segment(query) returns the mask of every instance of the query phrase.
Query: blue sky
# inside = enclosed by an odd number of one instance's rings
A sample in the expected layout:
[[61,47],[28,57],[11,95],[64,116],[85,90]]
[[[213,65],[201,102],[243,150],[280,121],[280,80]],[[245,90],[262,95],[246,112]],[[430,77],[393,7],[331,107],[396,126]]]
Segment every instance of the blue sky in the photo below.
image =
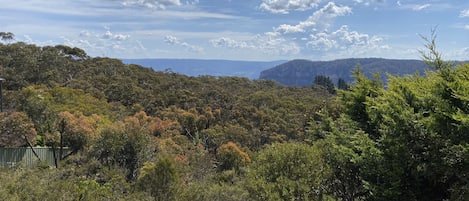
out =
[[81,48],[87,51],[90,56],[104,56],[118,58],[185,58],[208,59],[249,60],[263,61],[296,59],[327,60],[343,58],[380,57],[384,58],[419,59],[418,50],[423,48],[424,42],[419,35],[430,36],[431,30],[436,27],[438,48],[446,59],[469,60],[469,1],[465,0],[335,0],[200,0],[13,0],[0,0],[0,31],[15,33],[16,40],[36,44],[41,46],[63,44]]

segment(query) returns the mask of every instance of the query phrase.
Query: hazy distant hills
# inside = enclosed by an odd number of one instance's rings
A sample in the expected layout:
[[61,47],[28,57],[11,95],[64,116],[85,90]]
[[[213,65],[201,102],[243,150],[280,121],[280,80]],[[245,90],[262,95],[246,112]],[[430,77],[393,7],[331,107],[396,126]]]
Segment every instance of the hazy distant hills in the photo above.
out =
[[425,70],[429,70],[429,68],[423,61],[419,60],[386,59],[378,58],[352,58],[327,61],[293,60],[289,61],[269,61],[265,62],[259,61],[210,60],[192,59],[121,59],[125,64],[136,64],[159,71],[169,71],[190,76],[208,75],[215,76],[231,76],[246,77],[250,79],[261,79],[274,80],[282,84],[287,85],[306,86],[311,85],[314,78],[318,75],[322,75],[330,77],[336,85],[339,78],[343,79],[348,83],[353,83],[353,70],[359,65],[364,73],[369,77],[376,72],[380,73],[384,82],[386,82],[386,73],[399,76],[418,73],[423,74]]
[[160,71],[170,70],[170,71],[190,76],[208,75],[217,76],[233,76],[246,77],[252,79],[258,79],[261,71],[271,68],[286,62],[288,61],[270,61],[266,62],[258,61],[244,61],[222,60],[210,60],[188,59],[122,59],[123,62],[127,64],[137,64],[145,67],[149,67],[155,70]]
[[314,78],[318,75],[322,75],[330,77],[336,85],[338,79],[341,78],[349,83],[353,82],[353,71],[359,64],[362,70],[368,77],[378,71],[384,79],[387,73],[394,75],[402,75],[419,73],[422,74],[428,67],[423,61],[417,60],[401,60],[374,58],[356,58],[352,59],[344,59],[329,61],[293,60],[279,65],[273,68],[261,72],[260,79],[274,80],[285,85],[291,85],[304,86],[311,85]]

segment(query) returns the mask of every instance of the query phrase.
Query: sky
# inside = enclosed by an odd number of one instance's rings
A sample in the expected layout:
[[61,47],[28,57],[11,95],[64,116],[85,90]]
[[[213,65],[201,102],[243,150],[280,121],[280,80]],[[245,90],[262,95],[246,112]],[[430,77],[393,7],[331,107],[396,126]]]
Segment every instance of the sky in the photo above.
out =
[[331,60],[345,58],[367,58],[372,57],[402,59],[420,59],[419,50],[424,50],[425,41],[421,37],[430,38],[433,29],[436,34],[437,49],[442,53],[444,59],[453,60],[469,60],[469,1],[465,0],[301,0],[20,0],[0,0],[0,32],[12,32],[15,36],[15,40],[42,46],[52,46],[62,44],[83,49],[92,57],[133,58],[178,58],[264,61],[301,59],[318,60]]

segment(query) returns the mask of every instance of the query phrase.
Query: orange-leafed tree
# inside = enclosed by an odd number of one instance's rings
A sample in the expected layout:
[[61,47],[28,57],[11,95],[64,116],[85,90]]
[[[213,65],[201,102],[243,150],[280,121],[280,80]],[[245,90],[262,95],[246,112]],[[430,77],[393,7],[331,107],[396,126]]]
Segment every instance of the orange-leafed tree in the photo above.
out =
[[73,153],[86,147],[89,143],[98,139],[96,124],[97,118],[95,117],[88,117],[81,114],[73,114],[69,112],[65,111],[58,114],[58,124],[59,134],[63,137],[59,138],[62,146],[67,146],[71,148]]
[[35,145],[37,133],[32,122],[25,113],[21,112],[4,112],[0,114],[0,147],[17,147],[24,146],[28,145],[28,142]]
[[220,170],[233,170],[237,171],[246,164],[251,162],[251,160],[248,154],[240,149],[237,144],[234,143],[230,141],[225,144],[222,145],[218,148],[216,156],[218,160],[221,164],[219,166]]

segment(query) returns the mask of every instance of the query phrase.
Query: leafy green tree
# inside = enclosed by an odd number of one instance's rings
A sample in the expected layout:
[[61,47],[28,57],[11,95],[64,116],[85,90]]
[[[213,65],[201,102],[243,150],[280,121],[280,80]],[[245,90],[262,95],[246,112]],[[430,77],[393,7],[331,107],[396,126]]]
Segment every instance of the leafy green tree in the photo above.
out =
[[14,40],[14,34],[10,32],[0,32],[0,36],[1,40],[8,42]]
[[115,122],[114,124],[108,125],[101,129],[95,145],[92,151],[97,159],[106,166],[114,166],[116,165],[126,169],[127,173],[126,177],[128,181],[132,181],[136,179],[138,169],[142,166],[144,161],[147,161],[148,153],[150,151],[148,148],[150,140],[150,130],[146,127],[147,125],[145,121],[139,121],[139,118],[145,118],[137,114],[133,117],[129,117],[123,122]]
[[369,79],[361,72],[359,67],[353,72],[356,80],[354,85],[350,87],[350,91],[343,91],[339,94],[340,98],[342,104],[344,109],[344,113],[350,117],[353,120],[359,123],[359,127],[367,133],[371,138],[375,140],[379,139],[380,135],[378,130],[377,125],[370,121],[370,117],[368,111],[370,111],[370,107],[365,103],[370,100],[375,99],[380,96],[384,90],[383,85],[380,79],[378,74],[375,74],[374,79]]
[[[374,180],[377,175],[375,171],[376,166],[382,163],[382,152],[376,147],[374,142],[361,130],[358,127],[356,123],[345,116],[342,116],[337,119],[333,119],[327,114],[319,113],[320,118],[310,123],[311,126],[307,132],[312,135],[313,145],[316,149],[321,150],[322,156],[325,163],[331,171],[331,173],[324,183],[327,193],[338,200],[350,201],[357,200],[364,200],[370,198],[374,193],[370,187],[369,181]],[[321,135],[320,139],[316,135]]]
[[175,164],[173,159],[167,156],[163,156],[155,163],[149,162],[145,162],[143,166],[140,170],[140,173],[136,183],[138,189],[149,193],[155,200],[162,201],[166,201],[175,200],[176,194],[179,187],[179,179]]
[[20,91],[18,109],[23,112],[27,114],[32,121],[38,134],[39,135],[45,138],[46,135],[56,132],[55,125],[55,116],[53,111],[51,111],[50,106],[52,103],[52,99],[51,95],[45,92],[46,88],[45,86],[30,86],[25,88]]
[[325,190],[324,181],[328,178],[331,171],[325,163],[321,151],[308,145],[299,143],[286,143],[280,144],[276,143],[268,146],[259,152],[250,168],[247,178],[247,186],[250,196],[254,200],[321,200],[325,195]]
[[392,199],[411,200],[442,200],[451,198],[451,188],[459,195],[464,187],[463,182],[466,178],[464,172],[468,170],[467,161],[463,158],[467,153],[468,139],[465,134],[468,127],[467,114],[467,88],[462,86],[469,86],[465,77],[469,74],[469,65],[464,65],[451,69],[446,69],[435,72],[427,72],[425,76],[389,77],[387,90],[379,89],[377,95],[370,96],[369,85],[363,85],[358,82],[352,88],[352,92],[361,92],[363,114],[362,118],[356,118],[360,115],[346,109],[348,115],[357,122],[359,127],[368,133],[382,153],[381,164],[376,164],[375,170],[365,173],[364,178],[374,178],[366,174],[375,175],[375,179],[368,179],[374,200],[388,200]]

